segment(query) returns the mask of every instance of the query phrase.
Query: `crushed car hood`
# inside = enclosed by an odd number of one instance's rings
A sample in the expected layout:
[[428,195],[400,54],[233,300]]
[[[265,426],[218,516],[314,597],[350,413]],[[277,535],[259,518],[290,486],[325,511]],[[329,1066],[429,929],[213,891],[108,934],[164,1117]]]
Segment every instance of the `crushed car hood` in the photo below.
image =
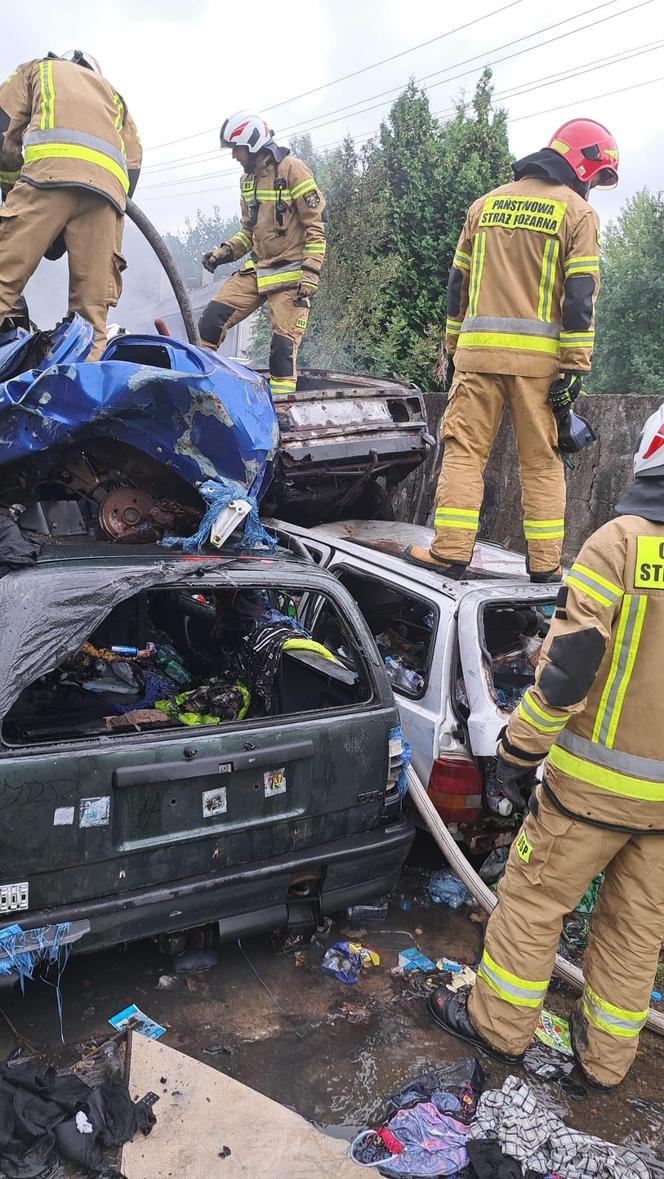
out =
[[19,328],[0,337],[0,467],[76,438],[76,434],[114,439],[148,455],[194,486],[208,479],[233,479],[258,495],[267,484],[278,437],[276,416],[266,381],[259,375],[214,353],[169,337],[129,335],[117,336],[107,347],[98,363],[84,363],[92,342],[92,328],[76,314],[49,333],[29,332]]

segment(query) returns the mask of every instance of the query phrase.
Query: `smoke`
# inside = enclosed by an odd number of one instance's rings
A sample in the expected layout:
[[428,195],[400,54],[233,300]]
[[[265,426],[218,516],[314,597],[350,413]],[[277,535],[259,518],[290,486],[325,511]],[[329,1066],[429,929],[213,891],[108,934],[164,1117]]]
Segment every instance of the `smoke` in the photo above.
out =
[[[126,218],[124,231],[123,252],[128,264],[123,276],[123,291],[117,307],[109,310],[109,323],[118,323],[130,330],[140,330],[152,317],[151,312],[171,292],[165,275],[151,248],[133,224]],[[51,328],[66,315],[68,306],[68,269],[66,256],[56,262],[42,261],[25,288],[25,294],[32,319],[44,330]]]

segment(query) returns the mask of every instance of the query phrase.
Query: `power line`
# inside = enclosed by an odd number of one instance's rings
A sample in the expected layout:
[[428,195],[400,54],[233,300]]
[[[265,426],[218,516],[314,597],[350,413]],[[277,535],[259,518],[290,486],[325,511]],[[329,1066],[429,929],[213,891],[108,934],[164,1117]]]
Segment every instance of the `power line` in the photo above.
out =
[[[415,83],[419,84],[464,65],[480,60],[484,63],[485,58],[490,54],[518,44],[540,34],[569,23],[584,16],[613,4],[617,0],[603,0],[603,2],[583,11],[576,13],[572,16],[537,29],[532,32],[477,54],[427,75],[415,79]],[[341,108],[322,113],[318,118],[324,118],[328,116],[346,112],[361,104],[398,93],[403,89],[403,85],[370,96]],[[310,120],[301,120],[299,124],[292,124],[282,129],[282,133],[287,133]],[[564,36],[570,36],[588,26],[584,26],[580,29],[568,31]],[[532,46],[519,52],[529,52],[540,46]],[[603,19],[612,19],[617,13]],[[455,79],[444,79],[441,81],[449,81]],[[481,64],[477,69],[484,68]],[[651,0],[644,0],[648,4]],[[470,70],[465,73],[476,72]],[[491,61],[485,64],[492,65]]]
[[[548,109],[530,113],[510,119],[510,122],[516,122],[546,114],[558,112],[571,106],[575,106],[607,97],[613,97],[623,93],[664,81],[664,75],[617,89],[573,100]],[[219,189],[214,188],[198,190],[191,193],[172,193],[164,196],[156,195],[144,198],[146,200],[168,200],[185,197],[191,197],[199,195],[211,195],[218,192],[228,191],[238,188],[235,184]],[[435,117],[439,116],[442,112],[435,112]],[[370,137],[373,132],[366,137]]]
[[[458,32],[463,31],[473,26],[523,2],[523,0],[509,0],[509,2],[492,11],[407,49],[313,88],[300,94],[273,104],[263,109],[270,111],[312,95],[339,83],[360,75],[451,36]],[[196,138],[214,131],[215,127],[200,132],[146,148],[145,151],[154,151],[164,147]]]
[[[664,48],[664,39],[629,48],[619,53],[598,59],[583,66],[572,67],[568,70],[563,72],[558,71],[543,78],[528,81],[502,91],[496,92],[493,97],[494,101],[517,97],[540,88],[558,84],[582,75],[625,62],[639,56]],[[207,179],[214,180],[224,176],[233,174],[236,170],[230,169],[218,173],[210,172],[184,177],[178,180],[164,180],[142,186],[143,191],[163,187],[171,187]],[[446,114],[454,114],[455,106],[436,113],[436,117]]]
[[[489,62],[484,61],[481,65],[451,76],[431,85],[428,90],[438,85],[454,81],[485,68],[485,65],[492,66],[515,58],[605,22],[629,13],[640,7],[650,4],[654,0],[641,0],[637,4],[551,38]],[[343,120],[334,118],[323,122],[317,121],[340,112],[351,110],[349,118],[377,109],[389,103],[377,102],[373,107],[365,105],[375,98],[400,93],[404,85],[366,98],[316,117],[313,121],[290,125],[284,129],[284,133],[304,134],[309,131],[314,131]],[[563,20],[536,30],[530,33],[486,51],[486,54],[494,53],[546,32],[615,3],[618,0],[603,0],[603,2]],[[443,70],[415,79],[418,84],[481,58],[485,59],[485,54],[478,54],[447,67]],[[180,163],[197,160],[202,163],[217,157],[217,152],[208,152],[197,156],[181,157]],[[168,160],[165,164],[146,166],[155,172],[169,170],[176,166],[175,162]],[[231,175],[235,169],[226,169],[217,175]],[[352,111],[355,106],[360,106],[360,110]]]
[[[651,4],[654,0],[640,0],[640,2],[620,11],[598,19],[577,28],[548,39],[526,49],[517,51],[492,61],[487,61],[486,65],[490,67],[515,58],[525,53],[554,43],[577,33],[607,22],[618,17],[631,13],[641,7]],[[367,106],[357,111],[352,111],[344,117],[348,119],[372,111],[389,104],[392,100],[388,98],[371,106]],[[342,120],[341,117],[318,122],[302,128],[301,132],[318,130]],[[432,90],[436,86],[454,81],[476,71],[472,69],[451,76],[431,85],[427,90]]]

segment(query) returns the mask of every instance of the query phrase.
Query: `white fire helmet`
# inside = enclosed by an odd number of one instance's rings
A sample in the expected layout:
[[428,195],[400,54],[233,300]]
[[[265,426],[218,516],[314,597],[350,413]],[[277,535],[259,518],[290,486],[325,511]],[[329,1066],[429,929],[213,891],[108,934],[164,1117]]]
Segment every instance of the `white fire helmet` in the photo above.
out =
[[238,146],[246,146],[251,154],[255,154],[272,141],[272,133],[265,119],[259,114],[246,110],[239,110],[226,119],[221,127],[220,138],[222,148]]
[[664,402],[648,419],[641,434],[634,457],[634,477],[653,476],[664,477]]
[[102,71],[99,62],[90,54],[85,51],[76,49],[67,51],[61,55],[61,60],[66,60],[85,67],[102,76]]

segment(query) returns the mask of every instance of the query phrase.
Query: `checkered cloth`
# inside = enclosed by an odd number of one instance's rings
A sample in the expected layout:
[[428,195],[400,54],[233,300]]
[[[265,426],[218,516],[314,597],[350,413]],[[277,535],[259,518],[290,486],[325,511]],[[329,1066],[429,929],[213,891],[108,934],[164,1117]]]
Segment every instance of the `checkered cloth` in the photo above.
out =
[[652,1179],[648,1168],[631,1150],[570,1129],[556,1116],[541,1105],[528,1085],[514,1076],[508,1076],[501,1090],[487,1090],[480,1096],[476,1117],[469,1131],[468,1140],[496,1140],[503,1153],[521,1162],[524,1172],[529,1169],[541,1175],[557,1172],[563,1179]]

